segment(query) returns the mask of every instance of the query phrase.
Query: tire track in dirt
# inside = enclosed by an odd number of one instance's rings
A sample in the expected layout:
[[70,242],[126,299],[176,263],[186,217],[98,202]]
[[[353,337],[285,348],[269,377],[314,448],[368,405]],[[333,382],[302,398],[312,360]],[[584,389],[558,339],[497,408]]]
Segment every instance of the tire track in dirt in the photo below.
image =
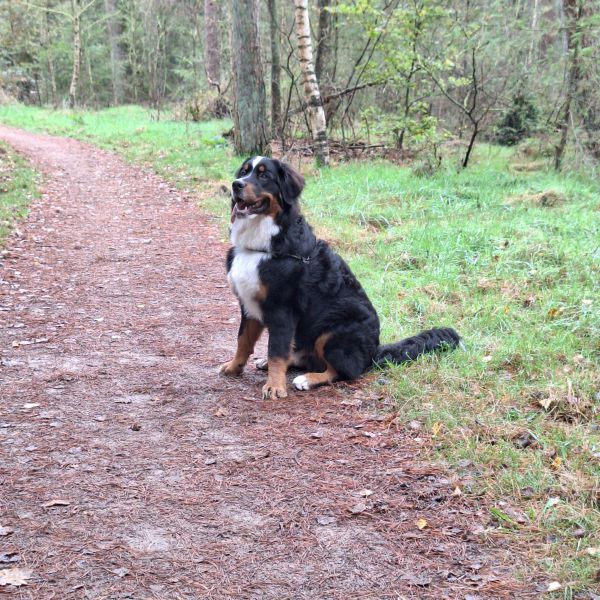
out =
[[[442,470],[424,460],[428,441],[389,418],[385,398],[369,395],[360,383],[331,387],[308,393],[291,392],[286,401],[261,401],[263,375],[250,367],[242,378],[234,380],[217,377],[217,366],[231,357],[235,342],[239,309],[226,284],[223,262],[226,249],[213,222],[197,210],[193,202],[148,171],[124,163],[114,155],[77,141],[27,133],[0,125],[0,135],[45,174],[44,194],[9,241],[0,265],[0,382],[1,524],[15,531],[0,539],[3,551],[19,556],[18,566],[33,571],[29,585],[11,591],[14,598],[149,598],[172,599],[213,598],[498,598],[529,597],[529,592],[514,582],[515,557],[501,539],[486,544],[481,532],[487,521],[485,505],[452,495],[453,484]],[[414,522],[425,517],[429,526],[420,532]],[[59,499],[68,505],[43,506]]]

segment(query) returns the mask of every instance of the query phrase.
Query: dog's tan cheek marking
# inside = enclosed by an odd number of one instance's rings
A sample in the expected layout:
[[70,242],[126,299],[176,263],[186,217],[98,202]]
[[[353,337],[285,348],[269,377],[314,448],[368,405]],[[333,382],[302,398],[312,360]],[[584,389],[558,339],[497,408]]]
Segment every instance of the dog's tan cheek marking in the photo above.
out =
[[266,214],[274,218],[278,216],[282,212],[282,208],[277,200],[272,194],[267,195],[269,202],[269,207]]
[[243,201],[248,203],[252,203],[256,202],[257,197],[256,190],[252,184],[247,184],[243,189],[242,193],[242,197]]

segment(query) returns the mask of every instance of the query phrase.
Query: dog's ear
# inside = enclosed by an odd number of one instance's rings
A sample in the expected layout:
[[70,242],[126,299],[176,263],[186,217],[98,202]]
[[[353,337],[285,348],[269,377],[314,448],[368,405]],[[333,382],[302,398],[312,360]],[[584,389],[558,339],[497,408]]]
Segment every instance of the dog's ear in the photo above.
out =
[[277,160],[278,170],[279,186],[281,193],[282,200],[286,203],[290,205],[296,202],[300,196],[305,185],[305,181],[303,176],[288,164]]

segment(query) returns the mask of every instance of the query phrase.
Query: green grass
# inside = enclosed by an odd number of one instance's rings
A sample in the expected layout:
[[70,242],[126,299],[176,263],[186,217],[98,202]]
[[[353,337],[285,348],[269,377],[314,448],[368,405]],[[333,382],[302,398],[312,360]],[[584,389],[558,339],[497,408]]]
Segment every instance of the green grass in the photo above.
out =
[[96,112],[88,111],[47,110],[18,105],[0,106],[0,122],[33,131],[47,132],[91,142],[108,149],[116,150],[130,161],[150,165],[162,175],[171,179],[177,179],[181,185],[194,185],[229,177],[233,166],[227,142],[221,135],[231,128],[231,123],[224,121],[215,121],[200,123],[173,122],[163,115],[157,121],[156,112],[139,106],[128,106],[108,109]]
[[7,145],[0,141],[0,248],[4,245],[6,237],[17,221],[26,215],[29,202],[38,195],[38,186],[39,180],[38,176],[28,165],[25,160],[20,157]]
[[[352,162],[310,174],[303,200],[304,211],[321,236],[329,239],[350,264],[376,305],[382,319],[382,341],[391,341],[435,325],[453,325],[463,336],[465,349],[447,355],[423,357],[416,364],[390,368],[373,376],[371,384],[396,400],[399,422],[420,421],[422,430],[414,434],[431,439],[434,457],[456,472],[463,494],[487,494],[496,505],[490,514],[490,527],[502,527],[531,547],[538,561],[532,572],[542,572],[564,584],[560,597],[571,598],[575,591],[593,587],[600,563],[582,550],[600,546],[600,185],[583,175],[559,175],[549,170],[513,168],[524,161],[511,150],[479,145],[471,168],[461,173],[448,169],[428,178],[417,178],[411,171],[382,161]],[[149,111],[133,107],[78,114],[7,107],[0,109],[0,121],[89,140],[122,153],[127,159],[152,165],[160,173],[181,186],[196,191],[205,209],[218,216],[226,228],[229,205],[227,197],[208,193],[210,181],[230,179],[237,161],[220,136],[231,124],[215,122],[196,125],[151,120]],[[544,206],[540,194],[555,191],[556,206]],[[519,438],[534,440],[527,448],[519,448]]]

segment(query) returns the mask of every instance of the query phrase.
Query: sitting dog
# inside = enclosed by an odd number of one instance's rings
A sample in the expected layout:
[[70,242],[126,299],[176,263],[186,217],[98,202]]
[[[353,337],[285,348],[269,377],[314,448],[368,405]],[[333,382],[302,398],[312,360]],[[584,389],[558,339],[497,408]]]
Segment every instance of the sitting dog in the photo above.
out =
[[263,388],[263,398],[286,398],[286,373],[290,365],[308,371],[293,380],[293,386],[302,391],[338,380],[353,380],[374,366],[385,362],[400,363],[415,359],[424,352],[456,347],[461,339],[453,329],[431,329],[411,338],[383,346],[379,344],[380,325],[378,315],[363,289],[345,262],[322,240],[318,240],[299,210],[299,198],[304,186],[304,178],[290,166],[278,160],[257,156],[243,162],[232,185],[232,202],[230,235],[233,246],[227,256],[228,280],[240,303],[241,317],[236,355],[221,367],[221,374],[240,375],[265,327],[269,333],[267,361],[257,361],[257,368],[268,368],[267,381]]

